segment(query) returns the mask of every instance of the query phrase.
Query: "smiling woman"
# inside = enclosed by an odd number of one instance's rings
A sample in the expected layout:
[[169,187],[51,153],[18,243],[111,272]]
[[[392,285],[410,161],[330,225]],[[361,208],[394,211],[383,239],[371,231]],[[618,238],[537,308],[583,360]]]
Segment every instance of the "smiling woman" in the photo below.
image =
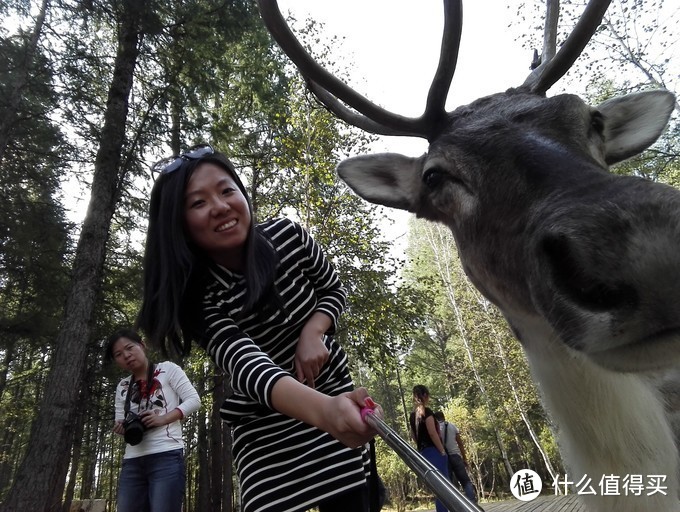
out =
[[191,176],[186,188],[185,199],[185,210],[186,228],[193,242],[218,264],[233,270],[242,271],[244,267],[245,245],[248,236],[251,219],[248,202],[231,174],[222,167],[211,163],[206,163],[199,166]]
[[227,375],[233,393],[221,406],[221,417],[232,427],[234,455],[244,511],[301,511],[317,506],[321,512],[369,511],[368,454],[365,446],[376,432],[361,419],[360,408],[374,405],[364,388],[355,389],[349,374],[346,355],[333,336],[346,301],[346,291],[318,245],[301,226],[287,219],[272,219],[258,224],[253,217],[250,199],[231,162],[223,154],[209,150],[198,157],[191,151],[169,160],[172,172],[161,172],[151,193],[149,224],[144,265],[144,297],[138,323],[152,341],[167,350],[187,354],[195,340]]

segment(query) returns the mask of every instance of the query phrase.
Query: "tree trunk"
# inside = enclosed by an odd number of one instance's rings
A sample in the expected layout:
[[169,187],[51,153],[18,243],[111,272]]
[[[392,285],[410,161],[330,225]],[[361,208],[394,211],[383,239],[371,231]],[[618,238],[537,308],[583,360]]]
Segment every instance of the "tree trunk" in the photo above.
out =
[[395,372],[399,391],[404,419],[405,432],[409,432],[410,427],[409,422],[409,411],[406,404],[405,393],[403,387],[399,370],[399,365],[397,364],[395,368]]
[[[78,468],[80,464],[80,459],[82,451],[84,428],[83,418],[81,417],[77,423],[72,450],[70,478],[67,484],[62,508],[62,512],[69,512],[74,496],[75,489],[78,478]],[[82,413],[78,415],[82,417]],[[85,386],[83,390],[87,389]]]
[[[21,457],[16,448],[20,443],[16,442],[17,437],[21,435],[22,431],[21,420],[20,415],[13,413],[6,418],[3,425],[2,434],[0,438],[0,445],[2,448],[2,458],[0,458],[0,493],[4,492],[10,485],[13,475],[16,461]],[[25,396],[31,394],[32,390],[28,389],[32,383],[24,381],[8,388],[5,403],[14,404],[22,404]],[[30,354],[25,354],[20,351],[17,354],[18,363],[14,364],[14,370],[18,373],[28,372],[30,367]]]
[[213,397],[213,408],[211,418],[211,483],[213,506],[215,511],[232,512],[233,508],[233,466],[231,452],[231,433],[229,428],[221,419],[219,410],[230,391],[228,382],[222,374],[217,374],[214,378],[215,383]]
[[[63,506],[62,508],[63,512],[69,512],[74,496],[75,489],[79,479],[79,468],[81,465],[81,458],[83,454],[83,445],[87,446],[87,438],[91,429],[97,427],[94,425],[88,425],[89,428],[86,429],[85,420],[87,411],[85,407],[77,408],[77,419],[70,463],[71,465],[70,477],[66,487]],[[80,403],[85,404],[91,403],[91,394],[94,378],[92,369],[90,369],[80,392]],[[88,488],[81,476],[81,496],[90,497],[88,493],[83,495],[82,492]],[[88,431],[88,435],[86,436],[86,430]]]
[[[535,430],[528,416],[516,385],[511,370],[511,364],[508,359],[505,349],[500,341],[501,336],[496,330],[492,320],[488,317],[488,322],[491,327],[492,337],[496,346],[497,352],[501,362],[520,416],[525,425],[534,444],[542,459],[545,466],[553,481],[556,477],[557,473],[547,453],[543,447]],[[481,303],[488,304],[482,301],[479,292],[468,282],[469,291],[479,297]],[[484,307],[485,314],[489,317],[489,313],[488,308]],[[557,492],[561,494],[558,488]]]
[[[527,414],[524,406],[520,399],[519,393],[509,370],[509,364],[506,357],[505,352],[501,344],[496,338],[496,344],[503,366],[510,387],[520,416],[524,423],[534,444],[540,455],[547,470],[554,482],[557,474],[557,473],[547,453],[541,444],[538,436]],[[556,492],[562,493],[558,489]]]
[[[388,367],[385,372],[381,369],[376,369],[376,376],[380,385],[383,403],[381,403],[383,410],[393,412],[398,411],[398,404],[393,392],[391,384],[394,381],[390,378],[394,375],[393,371]],[[400,422],[394,420],[398,420],[399,416],[395,418],[393,414],[384,418],[393,428],[398,428]]]
[[14,336],[9,336],[10,339],[6,340],[3,348],[4,350],[4,355],[2,364],[0,367],[0,398],[1,400],[4,393],[7,381],[7,377],[10,365],[14,358],[15,352],[16,340]]
[[[207,425],[208,421],[208,412],[203,408],[197,413],[199,414],[197,433],[197,464],[198,468],[196,502],[196,510],[220,510],[211,507],[210,496],[211,498],[209,455],[211,451],[210,440],[208,429],[214,430],[211,425]],[[201,379],[202,391],[206,391],[208,378],[205,376]]]
[[[231,451],[231,433],[229,428],[222,424],[220,429],[222,436],[222,445],[221,456],[224,466],[222,485],[222,512],[233,512],[236,500],[234,495],[238,495],[238,491],[234,489],[233,480],[234,482],[233,461]],[[241,505],[238,500],[238,511]]]
[[122,176],[119,166],[124,141],[129,98],[141,37],[139,26],[146,2],[122,2],[118,47],[109,93],[99,149],[96,155],[90,202],[75,253],[70,290],[67,299],[62,327],[54,343],[55,348],[40,410],[32,427],[27,452],[7,497],[0,510],[7,512],[22,510],[60,512],[79,397],[77,391],[84,382],[88,345],[102,273],[109,230]]

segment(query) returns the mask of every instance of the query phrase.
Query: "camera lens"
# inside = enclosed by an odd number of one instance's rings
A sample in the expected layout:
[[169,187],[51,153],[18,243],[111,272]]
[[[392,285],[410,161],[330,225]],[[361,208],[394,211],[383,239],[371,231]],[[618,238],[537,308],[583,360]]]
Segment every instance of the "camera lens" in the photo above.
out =
[[140,443],[146,428],[142,422],[140,417],[132,412],[128,412],[126,419],[123,424],[124,430],[124,438],[127,443],[134,446]]
[[135,420],[125,428],[124,436],[125,442],[133,446],[139,444],[142,440],[145,428],[143,424],[139,420]]

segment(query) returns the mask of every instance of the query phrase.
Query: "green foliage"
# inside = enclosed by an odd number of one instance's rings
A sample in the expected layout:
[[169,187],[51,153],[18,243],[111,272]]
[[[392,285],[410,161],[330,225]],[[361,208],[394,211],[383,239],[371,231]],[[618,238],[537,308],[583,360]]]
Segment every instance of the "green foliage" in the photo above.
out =
[[386,500],[392,508],[399,512],[408,510],[407,506],[410,504],[417,490],[417,481],[411,471],[399,456],[380,439],[376,440],[376,454],[378,473],[384,484],[386,489]]
[[0,300],[0,339],[3,345],[20,341],[43,345],[55,332],[60,318],[61,302],[65,290],[69,226],[57,198],[60,177],[64,171],[60,151],[65,149],[59,128],[50,119],[48,114],[57,101],[51,86],[51,71],[44,57],[39,56],[31,64],[31,80],[15,114],[10,111],[16,107],[8,103],[15,76],[22,64],[23,38],[1,38],[0,43],[0,119],[16,119],[8,129],[0,180]]

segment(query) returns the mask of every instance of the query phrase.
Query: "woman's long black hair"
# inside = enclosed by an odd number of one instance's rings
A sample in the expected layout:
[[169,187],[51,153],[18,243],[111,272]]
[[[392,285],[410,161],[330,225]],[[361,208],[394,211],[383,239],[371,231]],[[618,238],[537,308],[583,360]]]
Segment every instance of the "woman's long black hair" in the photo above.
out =
[[189,355],[192,341],[202,341],[203,335],[201,305],[208,276],[209,258],[189,240],[185,227],[185,190],[189,180],[198,165],[209,162],[222,167],[231,175],[247,201],[251,216],[251,223],[245,246],[244,275],[247,288],[243,312],[251,310],[271,289],[279,261],[276,251],[261,230],[257,229],[250,198],[233,165],[222,153],[216,152],[201,158],[185,160],[177,170],[158,176],[150,196],[149,220],[143,266],[143,299],[136,326],[143,330],[151,343],[160,347],[164,355]]
[[413,393],[414,399],[416,403],[414,412],[415,412],[415,433],[416,439],[418,436],[419,424],[422,418],[425,414],[425,402],[429,395],[429,391],[427,387],[423,385],[415,385],[413,388]]

